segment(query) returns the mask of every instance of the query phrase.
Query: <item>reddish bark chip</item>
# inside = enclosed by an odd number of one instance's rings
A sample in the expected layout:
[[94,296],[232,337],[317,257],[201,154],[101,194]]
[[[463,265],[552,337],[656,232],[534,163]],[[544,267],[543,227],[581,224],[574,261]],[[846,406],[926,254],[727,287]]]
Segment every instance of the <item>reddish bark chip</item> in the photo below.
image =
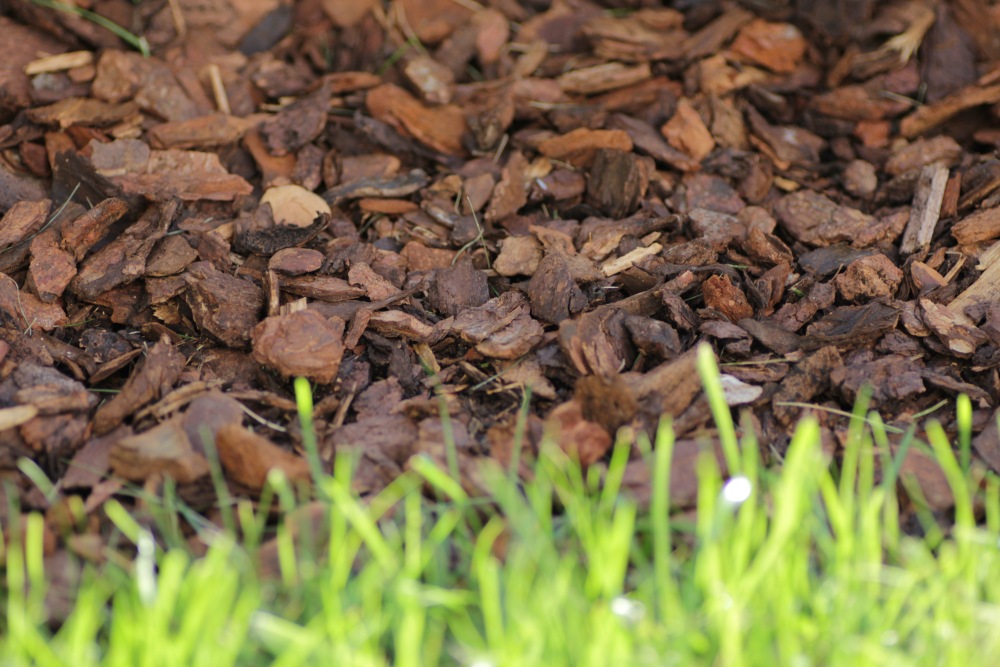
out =
[[254,359],[288,378],[302,376],[326,385],[336,379],[344,352],[343,341],[343,321],[332,321],[311,310],[305,310],[269,317],[255,327],[252,334]]
[[290,482],[302,482],[310,480],[310,469],[306,460],[278,446],[259,434],[235,424],[226,424],[219,429],[216,438],[216,442],[220,463],[230,479],[256,492],[260,491],[266,483],[270,471],[276,469],[282,471]]
[[824,195],[808,190],[804,190],[784,197],[776,207],[777,218],[789,234],[797,240],[813,245],[821,246],[840,241],[850,242],[874,224],[874,218],[854,208],[837,204]]
[[581,465],[588,466],[596,462],[610,449],[612,442],[611,436],[604,427],[585,418],[582,404],[576,400],[570,400],[556,407],[545,420],[545,430],[566,454],[572,458],[579,461]]
[[512,291],[490,300],[480,307],[466,309],[454,319],[453,330],[465,340],[476,345],[477,351],[488,357],[503,359],[516,359],[526,354],[541,341],[544,331],[542,326],[535,320],[531,318],[526,300],[521,293]]
[[716,275],[710,277],[703,285],[703,293],[706,306],[723,314],[731,321],[735,322],[741,319],[753,316],[753,310],[742,290],[732,284],[728,277]]
[[698,113],[687,99],[682,99],[678,104],[674,115],[660,130],[671,146],[685,153],[698,162],[704,159],[715,147],[714,139]]
[[464,257],[452,266],[439,271],[428,293],[428,300],[433,308],[445,316],[457,315],[466,309],[481,306],[490,298],[486,274],[476,269],[468,257]]
[[297,100],[283,109],[271,119],[262,125],[260,131],[267,147],[272,155],[281,156],[295,151],[317,138],[326,125],[328,108],[331,94],[328,86],[322,85],[316,91]]
[[847,301],[858,302],[881,297],[885,298],[894,296],[903,278],[903,272],[899,269],[884,255],[879,253],[860,258],[850,263],[844,273],[838,275],[834,278],[834,283],[842,297]]
[[264,306],[264,296],[260,289],[248,280],[236,278],[220,271],[208,262],[196,262],[190,266],[184,275],[189,288],[185,293],[185,300],[191,310],[195,323],[203,330],[230,347],[242,347],[250,340],[250,331],[257,323]]
[[433,149],[447,154],[458,155],[463,154],[461,139],[466,127],[464,114],[457,106],[449,105],[434,107],[425,106],[404,90],[392,84],[384,84],[367,92],[366,104],[370,112],[374,117],[407,133],[418,141]]
[[759,19],[755,19],[741,29],[730,48],[732,52],[751,62],[761,65],[775,72],[788,73],[795,70],[805,53],[807,46],[805,39],[796,27],[787,23],[772,23]]
[[324,257],[322,253],[317,250],[302,248],[285,248],[274,253],[268,261],[268,268],[287,275],[296,276],[314,272],[321,268]]
[[541,142],[538,147],[539,152],[546,156],[562,160],[579,167],[587,167],[591,166],[598,150],[603,148],[625,151],[631,151],[633,147],[631,139],[628,134],[620,130],[593,130],[585,128],[578,128],[564,135],[550,138]]
[[165,395],[179,379],[185,364],[185,356],[171,345],[168,339],[164,338],[150,348],[144,359],[137,366],[118,394],[98,408],[93,421],[95,433],[100,434],[106,433],[123,422],[132,412]]

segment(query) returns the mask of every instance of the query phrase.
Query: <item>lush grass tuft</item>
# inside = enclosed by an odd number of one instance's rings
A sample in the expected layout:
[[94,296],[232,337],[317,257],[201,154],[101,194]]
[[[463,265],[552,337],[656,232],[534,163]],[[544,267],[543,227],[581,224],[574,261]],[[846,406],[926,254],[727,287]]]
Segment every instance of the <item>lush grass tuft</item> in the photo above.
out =
[[620,492],[631,443],[619,442],[603,476],[583,472],[560,452],[545,447],[528,482],[520,482],[499,466],[486,471],[494,495],[489,502],[471,497],[443,470],[426,458],[375,498],[363,503],[351,492],[349,460],[341,461],[335,476],[320,475],[317,494],[326,508],[328,539],[294,538],[290,518],[278,530],[280,576],[266,579],[257,575],[267,507],[295,516],[295,492],[275,474],[256,513],[247,502],[230,508],[242,539],[201,522],[202,537],[212,543],[206,556],[195,560],[165,526],[154,535],[114,503],[106,511],[136,555],[125,567],[85,568],[73,611],[57,631],[48,630],[44,608],[48,578],[43,568],[41,518],[32,514],[4,547],[6,566],[0,648],[1,665],[303,665],[497,665],[538,666],[673,665],[989,665],[1000,659],[1000,486],[969,468],[968,410],[961,405],[958,456],[938,423],[928,423],[924,440],[945,473],[956,499],[953,528],[925,526],[925,537],[911,537],[899,528],[897,486],[901,458],[909,447],[924,447],[911,430],[893,455],[880,420],[859,403],[838,471],[824,456],[815,419],[802,420],[779,468],[764,467],[752,436],[738,442],[711,352],[703,350],[699,362],[731,476],[724,480],[711,453],[700,459],[698,511],[693,524],[671,523],[668,486],[673,441],[669,423],[663,423],[653,448],[645,447],[654,485],[648,512]]

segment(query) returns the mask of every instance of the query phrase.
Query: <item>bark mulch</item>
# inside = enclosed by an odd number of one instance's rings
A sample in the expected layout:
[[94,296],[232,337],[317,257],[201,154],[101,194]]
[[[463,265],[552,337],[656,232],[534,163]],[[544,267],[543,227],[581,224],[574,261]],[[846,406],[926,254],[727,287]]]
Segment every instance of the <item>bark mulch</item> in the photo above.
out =
[[[777,462],[799,417],[815,411],[831,455],[845,442],[848,411],[866,382],[885,421],[903,428],[930,410],[954,430],[950,401],[963,392],[973,400],[977,456],[1000,472],[1000,444],[994,416],[1000,388],[1000,9],[985,0],[677,1],[671,9],[651,0],[300,0],[153,1],[93,0],[81,4],[144,37],[153,55],[147,58],[92,21],[20,0],[8,0],[0,14],[0,475],[23,507],[47,511],[47,554],[68,549],[93,558],[105,499],[133,500],[137,486],[156,494],[171,477],[185,503],[218,517],[204,438],[213,438],[232,494],[256,497],[271,466],[308,480],[290,378],[304,376],[313,384],[321,458],[357,451],[359,492],[375,493],[424,453],[446,465],[445,433],[453,433],[465,486],[479,493],[483,458],[509,463],[519,436],[518,408],[531,389],[523,440],[526,463],[546,431],[585,465],[600,465],[620,428],[652,434],[662,414],[671,416],[678,440],[671,490],[675,507],[694,505],[696,455],[713,427],[694,367],[694,346],[705,340],[718,351],[727,397]],[[942,474],[912,450],[903,469],[917,475],[931,509],[944,512],[953,504]],[[47,498],[17,467],[22,456],[33,460],[58,486]],[[625,482],[641,501],[648,493],[648,472],[636,454]],[[66,507],[81,498],[91,522],[74,526]]]

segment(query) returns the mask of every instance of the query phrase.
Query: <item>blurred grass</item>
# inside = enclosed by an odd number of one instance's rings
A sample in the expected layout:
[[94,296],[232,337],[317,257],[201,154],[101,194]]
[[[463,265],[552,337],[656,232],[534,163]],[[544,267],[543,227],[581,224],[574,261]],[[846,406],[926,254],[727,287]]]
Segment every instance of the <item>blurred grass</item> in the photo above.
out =
[[[237,502],[225,529],[198,523],[209,552],[196,559],[176,533],[178,500],[165,493],[164,510],[150,528],[112,500],[104,509],[136,556],[124,566],[86,567],[70,617],[55,631],[46,622],[41,517],[33,514],[9,527],[0,624],[0,665],[297,665],[323,662],[341,665],[603,666],[608,665],[990,665],[1000,659],[1000,552],[1000,488],[995,477],[970,469],[971,412],[959,402],[958,457],[939,423],[930,420],[920,441],[912,427],[892,454],[886,429],[862,398],[855,409],[843,458],[836,467],[823,454],[817,421],[803,418],[779,467],[764,467],[752,434],[738,440],[710,349],[702,348],[698,365],[719,429],[729,477],[724,479],[712,453],[700,458],[697,516],[690,528],[671,520],[668,486],[674,435],[665,420],[652,447],[638,443],[653,474],[651,503],[644,511],[620,491],[632,443],[618,442],[603,476],[582,470],[553,447],[544,447],[527,482],[499,466],[485,471],[492,494],[488,500],[470,498],[448,472],[425,458],[373,499],[363,502],[351,492],[350,460],[340,459],[332,477],[317,471],[317,496],[328,514],[326,540],[294,538],[288,521],[278,526],[280,577],[264,579],[258,573],[267,514],[276,506],[286,517],[302,504],[283,476],[273,472],[256,511],[247,501]],[[945,474],[956,500],[953,526],[941,528],[927,512],[923,538],[900,530],[897,488],[902,458],[910,447],[927,447]],[[304,427],[309,423],[308,386],[297,384]]]

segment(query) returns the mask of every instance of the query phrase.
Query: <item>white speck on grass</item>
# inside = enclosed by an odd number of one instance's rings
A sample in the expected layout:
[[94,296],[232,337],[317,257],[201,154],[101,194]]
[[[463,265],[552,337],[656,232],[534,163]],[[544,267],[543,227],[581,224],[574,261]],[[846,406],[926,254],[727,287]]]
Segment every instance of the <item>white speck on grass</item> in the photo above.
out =
[[613,599],[611,603],[611,610],[614,614],[627,621],[634,622],[641,620],[645,613],[645,608],[642,603],[632,600],[624,596],[618,596]]
[[135,562],[134,574],[139,598],[146,607],[151,607],[155,603],[157,595],[157,581],[155,569],[155,542],[149,530],[142,530],[139,535],[137,541],[137,556]]
[[469,667],[495,667],[493,663],[488,660],[480,659],[470,663]]
[[747,477],[741,475],[731,478],[724,486],[722,492],[723,497],[727,502],[738,505],[746,501],[750,496],[752,492],[752,485],[750,481]]

